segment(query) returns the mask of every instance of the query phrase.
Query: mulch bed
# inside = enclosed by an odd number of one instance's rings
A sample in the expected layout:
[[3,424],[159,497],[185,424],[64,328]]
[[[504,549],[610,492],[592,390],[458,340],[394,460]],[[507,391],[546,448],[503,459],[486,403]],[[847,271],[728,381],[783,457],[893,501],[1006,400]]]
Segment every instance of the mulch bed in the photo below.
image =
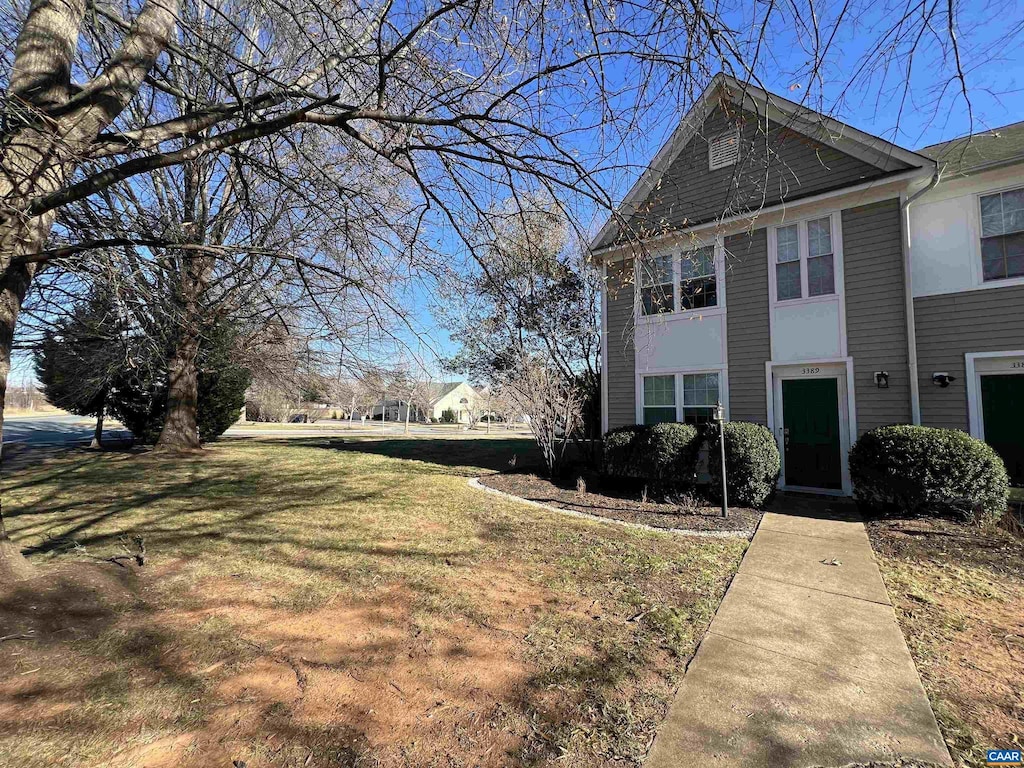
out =
[[676,498],[642,499],[640,493],[632,489],[603,486],[599,478],[593,477],[586,479],[586,490],[578,490],[575,485],[555,483],[534,474],[522,473],[500,473],[479,478],[482,484],[527,500],[548,504],[559,508],[632,523],[638,523],[658,528],[703,531],[754,531],[763,515],[760,511],[741,507],[729,507],[729,518],[722,519],[720,508],[701,499],[681,495]]

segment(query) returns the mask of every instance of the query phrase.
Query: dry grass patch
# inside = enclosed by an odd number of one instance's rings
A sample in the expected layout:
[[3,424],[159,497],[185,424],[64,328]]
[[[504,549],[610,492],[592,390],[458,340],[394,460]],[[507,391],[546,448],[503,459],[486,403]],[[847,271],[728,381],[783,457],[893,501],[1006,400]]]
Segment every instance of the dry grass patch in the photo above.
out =
[[985,748],[1020,748],[1024,739],[1024,607],[1024,541],[996,527],[982,529],[942,520],[878,521],[869,524],[869,532],[888,589],[909,646],[957,766],[985,766]]
[[[233,759],[257,766],[461,766],[638,764],[743,552],[746,542],[695,540],[610,528],[503,502],[466,486],[465,476],[528,460],[533,450],[525,440],[332,440],[313,438],[280,443],[235,440],[179,461],[152,455],[78,453],[9,471],[1,486],[10,532],[40,566],[39,578],[0,589],[0,635],[27,634],[0,644],[0,764],[26,766],[230,766]],[[144,536],[150,557],[145,568],[128,570],[95,559],[119,553],[122,536]]]

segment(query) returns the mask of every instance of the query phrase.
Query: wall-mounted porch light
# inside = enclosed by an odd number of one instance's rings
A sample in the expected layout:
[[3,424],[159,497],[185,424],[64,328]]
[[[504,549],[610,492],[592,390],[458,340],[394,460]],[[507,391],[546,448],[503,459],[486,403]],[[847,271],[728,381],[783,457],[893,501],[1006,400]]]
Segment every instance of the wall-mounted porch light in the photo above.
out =
[[881,389],[885,389],[889,387],[889,375],[887,371],[876,371],[874,374],[874,380],[877,388]]

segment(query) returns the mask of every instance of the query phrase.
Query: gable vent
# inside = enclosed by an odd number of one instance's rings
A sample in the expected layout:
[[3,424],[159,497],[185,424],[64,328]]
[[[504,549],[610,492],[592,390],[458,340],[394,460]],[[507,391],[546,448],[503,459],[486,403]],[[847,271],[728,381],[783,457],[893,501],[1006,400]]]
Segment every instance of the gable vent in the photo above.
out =
[[709,169],[713,170],[733,165],[737,162],[739,151],[739,130],[737,126],[731,130],[712,138],[709,144]]

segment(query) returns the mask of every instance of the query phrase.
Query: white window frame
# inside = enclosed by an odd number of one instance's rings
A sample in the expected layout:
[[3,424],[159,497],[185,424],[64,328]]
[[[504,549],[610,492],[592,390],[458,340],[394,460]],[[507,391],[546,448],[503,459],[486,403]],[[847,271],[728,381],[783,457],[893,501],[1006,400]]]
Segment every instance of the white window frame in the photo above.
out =
[[[768,256],[769,300],[772,307],[835,301],[843,299],[844,287],[843,255],[841,225],[841,211],[831,211],[785,221],[768,228]],[[808,222],[826,218],[830,219],[830,230],[832,241],[834,293],[815,296],[809,296],[809,272],[807,263],[809,258]],[[777,286],[777,229],[797,225],[799,258],[801,276],[801,294],[800,298],[778,299]]]
[[981,241],[983,236],[981,202],[982,197],[993,195],[1024,188],[1018,180],[1014,183],[977,192],[973,195],[974,199],[973,214],[973,228],[972,237],[974,256],[971,267],[975,286],[979,288],[991,288],[1024,285],[1024,276],[1018,276],[988,280],[984,280]]
[[[718,134],[712,137],[708,142],[708,163],[709,171],[712,171],[732,166],[737,164],[739,158],[740,142],[740,131],[738,125],[734,125],[731,129]],[[734,139],[734,152],[727,160],[716,163],[714,159],[714,147],[717,142],[730,139]]]
[[721,366],[706,366],[690,368],[652,369],[636,373],[635,385],[636,389],[635,422],[639,425],[644,424],[644,397],[643,378],[651,376],[665,376],[672,375],[674,379],[676,422],[682,422],[684,405],[683,400],[683,375],[714,373],[718,375],[719,388],[719,397],[723,407],[724,419],[729,420],[728,365]]
[[[720,236],[715,236],[713,242],[695,242],[689,239],[672,247],[651,252],[651,258],[658,258],[670,252],[672,256],[673,308],[671,312],[656,313],[648,315],[643,312],[642,292],[643,266],[639,257],[636,261],[634,283],[636,287],[635,300],[635,320],[637,324],[660,322],[674,318],[709,317],[725,313],[726,306],[725,263],[724,242]],[[700,248],[714,246],[714,257],[716,288],[716,306],[683,310],[681,306],[681,271],[680,262],[683,254]]]

